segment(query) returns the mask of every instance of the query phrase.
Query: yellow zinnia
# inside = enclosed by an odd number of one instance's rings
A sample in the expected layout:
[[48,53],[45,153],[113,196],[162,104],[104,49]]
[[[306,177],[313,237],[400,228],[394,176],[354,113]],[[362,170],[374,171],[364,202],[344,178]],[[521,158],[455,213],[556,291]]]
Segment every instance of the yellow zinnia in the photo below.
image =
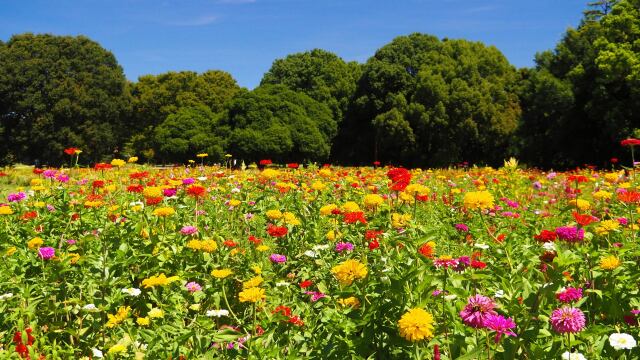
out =
[[617,268],[621,265],[621,261],[615,256],[613,255],[609,255],[611,256],[607,256],[600,259],[600,267],[605,270],[613,270]]
[[164,286],[169,284],[172,282],[179,280],[178,276],[165,277],[167,276],[163,273],[160,273],[162,274],[156,276],[152,276],[142,281],[142,285],[146,288],[152,288],[156,286]]
[[368,271],[366,265],[363,264],[356,260],[350,259],[338,265],[333,267],[331,271],[338,280],[342,285],[351,285],[354,280],[362,279],[367,276]]
[[414,308],[405,313],[398,322],[399,331],[401,336],[407,340],[413,342],[431,338],[434,336],[433,329],[434,331],[434,320],[432,315],[423,309],[418,308]]
[[225,278],[229,276],[234,272],[229,269],[216,269],[211,272],[211,275],[216,278],[221,279]]
[[473,191],[471,192],[467,192],[464,196],[463,202],[465,207],[472,210],[475,209],[483,210],[492,208],[494,205],[494,199],[492,195],[487,191]]
[[265,291],[263,288],[256,287],[252,287],[247,289],[246,289],[239,293],[239,301],[242,302],[252,302],[254,303],[258,301],[262,300],[266,298]]
[[158,208],[153,211],[153,215],[160,217],[164,217],[169,216],[175,214],[175,210],[173,208],[169,207],[161,207],[159,208]]
[[384,202],[384,200],[381,195],[375,194],[369,194],[364,197],[364,203],[365,207],[370,208],[376,208]]

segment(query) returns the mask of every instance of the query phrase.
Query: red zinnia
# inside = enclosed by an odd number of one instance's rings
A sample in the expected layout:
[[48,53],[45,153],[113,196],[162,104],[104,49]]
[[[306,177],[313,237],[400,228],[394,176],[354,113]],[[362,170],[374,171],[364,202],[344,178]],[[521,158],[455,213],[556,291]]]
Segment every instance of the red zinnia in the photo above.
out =
[[556,240],[557,236],[557,235],[554,231],[546,230],[542,230],[540,234],[534,236],[535,239],[541,242],[552,242]]
[[313,283],[311,280],[304,280],[298,285],[303,289],[309,287],[314,284]]
[[267,229],[268,234],[273,237],[281,237],[285,236],[288,232],[288,230],[286,227],[282,227],[276,226],[272,224],[268,224]]
[[365,238],[368,240],[377,240],[379,235],[380,235],[384,232],[383,231],[377,230],[367,230],[365,233]]
[[155,205],[160,203],[164,199],[161,197],[148,197],[150,198],[146,198],[146,204],[149,205]]
[[297,169],[299,168],[299,164],[297,163],[289,163],[288,162],[287,167],[293,169]]
[[422,255],[428,258],[433,258],[434,254],[434,248],[428,243],[424,243],[418,250],[418,252]]
[[366,225],[367,221],[363,212],[350,212],[344,214],[344,222],[347,224],[353,224],[359,222]]
[[573,212],[573,216],[576,221],[579,225],[583,227],[595,222],[599,220],[592,215],[586,214],[583,215],[576,212]]
[[640,202],[640,193],[632,190],[631,191],[627,191],[621,192],[617,195],[619,200],[625,203],[636,203]]
[[633,138],[629,138],[621,141],[621,146],[633,146],[640,145],[640,140],[638,139]]
[[404,191],[409,184],[411,180],[411,173],[407,169],[403,168],[392,168],[387,173],[387,177],[391,180],[390,189],[394,191]]
[[28,220],[33,219],[38,217],[38,213],[35,211],[28,211],[30,212],[26,212],[22,215],[22,219],[24,220]]
[[64,152],[68,155],[73,155],[75,154],[77,150],[79,150],[80,149],[73,147],[68,148],[64,149]]
[[136,193],[140,193],[144,190],[143,185],[139,185],[139,184],[137,185],[129,185],[127,188],[127,192]]
[[187,188],[187,194],[190,196],[196,197],[196,198],[201,196],[205,194],[206,193],[206,189],[204,187],[195,185],[192,185]]
[[112,165],[107,163],[96,163],[94,167],[94,169],[99,170],[111,169],[112,167]]
[[370,251],[372,251],[380,247],[380,245],[377,239],[373,239],[368,245]]
[[264,160],[260,160],[259,163],[262,166],[264,166],[272,164],[272,161],[269,159],[262,159]]

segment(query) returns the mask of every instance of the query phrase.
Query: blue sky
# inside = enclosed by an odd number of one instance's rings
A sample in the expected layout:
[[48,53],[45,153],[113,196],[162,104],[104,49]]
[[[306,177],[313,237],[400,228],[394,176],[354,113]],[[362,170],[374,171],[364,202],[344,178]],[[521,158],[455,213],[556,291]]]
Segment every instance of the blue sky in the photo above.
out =
[[6,41],[14,34],[26,32],[72,35],[84,34],[114,53],[129,79],[135,82],[139,75],[182,70],[204,71],[208,69],[218,69],[230,72],[242,86],[254,88],[274,60],[292,53],[318,48],[329,50],[348,60],[363,62],[379,48],[398,36],[420,31],[441,37],[462,38],[497,46],[516,67],[531,66],[536,52],[552,48],[568,27],[577,27],[588,0],[352,0],[67,0],[0,0],[0,39]]

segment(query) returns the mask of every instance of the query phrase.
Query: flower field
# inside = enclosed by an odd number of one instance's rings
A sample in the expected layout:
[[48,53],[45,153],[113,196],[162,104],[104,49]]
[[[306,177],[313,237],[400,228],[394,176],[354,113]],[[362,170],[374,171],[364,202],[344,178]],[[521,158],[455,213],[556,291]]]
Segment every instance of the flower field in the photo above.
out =
[[90,168],[32,170],[18,175],[7,169],[1,175],[23,179],[22,186],[3,194],[0,205],[0,358],[16,359],[128,358],[133,359],[303,359],[635,359],[640,357],[634,338],[638,338],[640,317],[638,224],[640,200],[633,171],[586,169],[562,173],[521,170],[514,161],[499,169],[485,168],[430,170],[364,167],[360,168],[277,166],[242,171],[202,166],[161,170],[118,160]]

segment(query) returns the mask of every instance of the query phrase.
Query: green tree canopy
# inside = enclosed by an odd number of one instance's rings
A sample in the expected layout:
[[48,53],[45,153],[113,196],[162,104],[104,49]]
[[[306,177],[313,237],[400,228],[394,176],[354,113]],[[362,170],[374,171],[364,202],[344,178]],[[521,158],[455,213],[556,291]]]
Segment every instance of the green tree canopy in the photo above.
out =
[[355,62],[348,63],[333,53],[318,48],[310,51],[288,55],[283,59],[276,59],[268,72],[264,74],[261,85],[274,84],[282,84],[293,90],[304,92],[312,98],[328,106],[332,111],[336,120],[341,121],[356,87],[356,83],[360,75],[360,65]]
[[[539,54],[536,58],[536,67],[521,89],[524,114],[522,120],[523,159],[535,165],[568,167],[590,163],[605,164],[610,157],[623,155],[618,144],[620,140],[632,134],[634,129],[640,127],[640,28],[640,0],[624,0],[619,2],[597,20],[586,18],[577,29],[569,29],[561,41],[554,50]],[[550,124],[549,129],[540,126],[546,123]]]
[[[356,157],[363,161],[382,160],[386,162],[399,162],[411,165],[444,165],[463,160],[494,162],[502,158],[516,128],[520,114],[518,99],[515,93],[518,76],[516,71],[496,48],[463,40],[440,40],[432,36],[417,33],[399,37],[381,48],[366,64],[360,80],[348,123],[344,126],[339,141],[340,152],[348,159]],[[361,142],[353,142],[358,137]]]
[[330,109],[325,105],[300,92],[296,92],[282,85],[265,85],[238,96],[229,103],[223,115],[217,131],[223,137],[228,139],[226,149],[236,157],[249,161],[255,161],[266,158],[284,162],[296,161],[300,162],[324,160],[329,156],[331,142],[337,131],[337,124],[333,117]]
[[5,128],[4,139],[9,145],[9,152],[17,161],[32,162],[36,158],[45,163],[60,164],[64,158],[63,148],[74,145],[83,149],[83,157],[95,161],[105,154],[110,154],[126,130],[123,126],[130,104],[125,77],[113,54],[86,37],[56,36],[47,34],[37,35],[27,33],[13,36],[4,46],[0,46],[0,127]]
[[194,159],[196,154],[201,153],[205,153],[209,154],[209,159],[215,161],[219,161],[223,159],[222,140],[214,135],[216,123],[215,115],[207,106],[201,105],[194,105],[196,106],[180,108],[174,113],[170,115],[159,125],[154,130],[154,134],[155,146],[158,151],[158,159],[165,162],[183,163],[190,159]]
[[158,75],[149,75],[141,76],[138,82],[132,86],[133,106],[131,133],[127,143],[127,151],[142,156],[145,161],[153,160],[157,150],[154,132],[155,127],[164,122],[169,115],[175,114],[183,107],[205,106],[214,113],[220,112],[226,103],[241,91],[241,89],[231,75],[223,71],[211,70],[200,74],[191,71],[169,72]]

